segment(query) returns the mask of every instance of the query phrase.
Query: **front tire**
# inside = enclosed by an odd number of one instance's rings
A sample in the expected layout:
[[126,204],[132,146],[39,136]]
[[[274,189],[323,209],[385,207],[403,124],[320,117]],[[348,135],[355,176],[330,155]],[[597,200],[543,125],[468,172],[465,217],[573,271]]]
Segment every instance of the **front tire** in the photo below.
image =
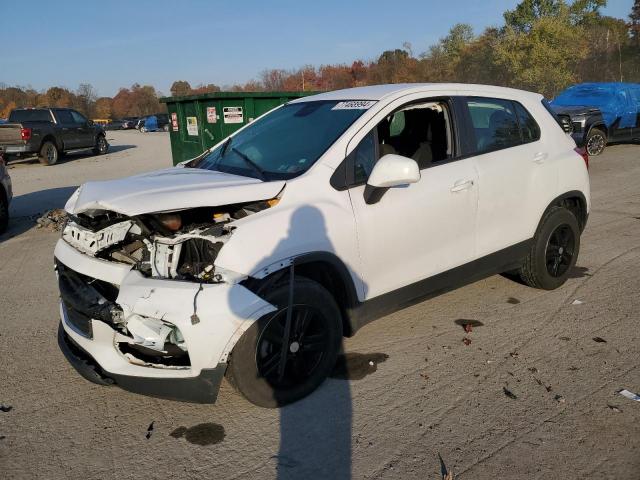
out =
[[109,146],[104,135],[99,135],[96,140],[96,144],[92,150],[95,155],[102,155],[107,153]]
[[9,217],[9,205],[5,193],[1,187],[0,189],[0,234],[4,233],[8,227]]
[[278,284],[264,296],[264,300],[278,307],[277,311],[267,314],[254,323],[243,335],[233,349],[226,375],[229,382],[253,404],[270,408],[282,406],[296,401],[310,394],[321,384],[334,368],[342,337],[342,323],[340,311],[332,295],[318,283],[298,276],[294,282],[294,299],[288,340],[285,344],[289,289],[289,283]]
[[605,132],[597,128],[592,128],[589,132],[587,136],[585,144],[587,152],[590,156],[596,156],[601,154],[604,150],[606,146],[607,142],[607,138]]
[[39,154],[39,160],[41,164],[51,166],[49,165],[54,165],[58,161],[60,153],[54,143],[50,141],[45,141],[42,145]]
[[560,207],[552,207],[543,218],[534,237],[533,245],[518,272],[522,281],[531,287],[549,290],[557,288],[564,284],[576,262],[580,246],[580,228],[576,217],[567,209]]

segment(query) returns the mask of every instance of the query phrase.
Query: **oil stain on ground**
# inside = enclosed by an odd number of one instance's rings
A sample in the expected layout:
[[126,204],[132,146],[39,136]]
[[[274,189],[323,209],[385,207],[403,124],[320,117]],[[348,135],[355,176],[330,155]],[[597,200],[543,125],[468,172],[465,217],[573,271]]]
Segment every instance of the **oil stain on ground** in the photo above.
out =
[[213,423],[203,423],[188,428],[183,426],[177,428],[169,434],[174,438],[181,438],[183,437],[190,443],[202,446],[212,445],[222,442],[226,434],[223,426]]
[[362,379],[368,375],[377,371],[377,365],[387,360],[389,355],[383,353],[370,353],[366,354],[358,353],[348,353],[338,356],[335,368],[330,376],[332,378],[346,380],[358,380]]

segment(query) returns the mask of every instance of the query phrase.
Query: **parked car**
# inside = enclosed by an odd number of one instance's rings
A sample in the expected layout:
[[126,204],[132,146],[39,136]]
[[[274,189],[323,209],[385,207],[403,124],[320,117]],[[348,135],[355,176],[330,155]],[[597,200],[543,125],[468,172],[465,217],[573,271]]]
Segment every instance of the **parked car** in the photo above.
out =
[[9,116],[9,123],[0,125],[0,148],[4,150],[7,159],[13,156],[30,156],[37,155],[41,163],[45,165],[54,165],[62,154],[72,151],[87,149],[92,149],[96,155],[105,154],[109,148],[104,129],[73,109],[65,108],[20,108],[12,111]]
[[169,131],[169,119],[168,114],[153,114],[155,115],[150,115],[144,118],[144,122],[141,126],[139,130],[144,133],[144,132],[163,131]]
[[563,285],[575,265],[590,207],[587,157],[560,128],[537,94],[498,87],[454,84],[375,85],[296,99],[258,118],[200,156],[177,167],[112,181],[88,182],[75,191],[65,206],[70,218],[54,251],[61,298],[59,343],[69,362],[86,378],[98,384],[113,384],[143,394],[204,403],[215,401],[223,375],[252,403],[270,408],[296,401],[315,390],[333,369],[342,340],[372,320],[441,293],[500,272],[515,272],[529,286],[551,290]]
[[579,146],[585,146],[589,155],[600,155],[608,143],[616,143],[640,141],[640,84],[612,83],[586,83],[573,86],[560,93],[551,103],[556,113],[563,116],[569,117],[572,125],[571,132],[574,139]]
[[7,170],[3,152],[0,147],[0,234],[6,231],[9,220],[9,208],[12,198],[12,186],[11,179]]
[[107,130],[119,130],[123,129],[123,120],[118,119],[114,119],[105,125],[104,124],[104,129]]
[[136,128],[136,123],[139,121],[138,117],[129,117],[122,120],[121,128],[126,130],[128,129],[132,129]]

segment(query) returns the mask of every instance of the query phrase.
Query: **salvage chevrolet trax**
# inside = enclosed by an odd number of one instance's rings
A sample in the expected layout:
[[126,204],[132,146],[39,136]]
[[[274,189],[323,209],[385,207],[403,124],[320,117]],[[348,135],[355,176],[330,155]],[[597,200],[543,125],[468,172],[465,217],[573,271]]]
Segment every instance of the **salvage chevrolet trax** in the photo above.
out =
[[495,273],[509,272],[534,288],[553,289],[563,285],[576,261],[590,206],[587,158],[557,123],[538,94],[496,87],[453,84],[374,85],[297,99],[266,114],[198,157],[175,167],[119,180],[84,183],[67,202],[68,222],[54,252],[61,297],[59,343],[69,362],[88,380],[154,396],[197,402],[214,402],[223,376],[253,404],[270,407],[287,404],[310,394],[332,372],[343,336],[351,336],[367,322],[398,309]]

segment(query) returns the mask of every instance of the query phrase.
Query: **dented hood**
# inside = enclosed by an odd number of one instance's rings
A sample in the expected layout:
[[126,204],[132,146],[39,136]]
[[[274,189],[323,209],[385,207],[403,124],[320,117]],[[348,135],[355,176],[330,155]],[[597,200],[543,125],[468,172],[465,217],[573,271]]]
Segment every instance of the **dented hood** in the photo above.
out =
[[207,206],[214,206],[264,200],[275,197],[285,185],[285,181],[264,182],[258,179],[209,170],[176,167],[115,180],[88,182],[82,185],[69,199],[64,208],[73,215],[91,210],[108,210],[131,216],[147,213],[186,209]]

